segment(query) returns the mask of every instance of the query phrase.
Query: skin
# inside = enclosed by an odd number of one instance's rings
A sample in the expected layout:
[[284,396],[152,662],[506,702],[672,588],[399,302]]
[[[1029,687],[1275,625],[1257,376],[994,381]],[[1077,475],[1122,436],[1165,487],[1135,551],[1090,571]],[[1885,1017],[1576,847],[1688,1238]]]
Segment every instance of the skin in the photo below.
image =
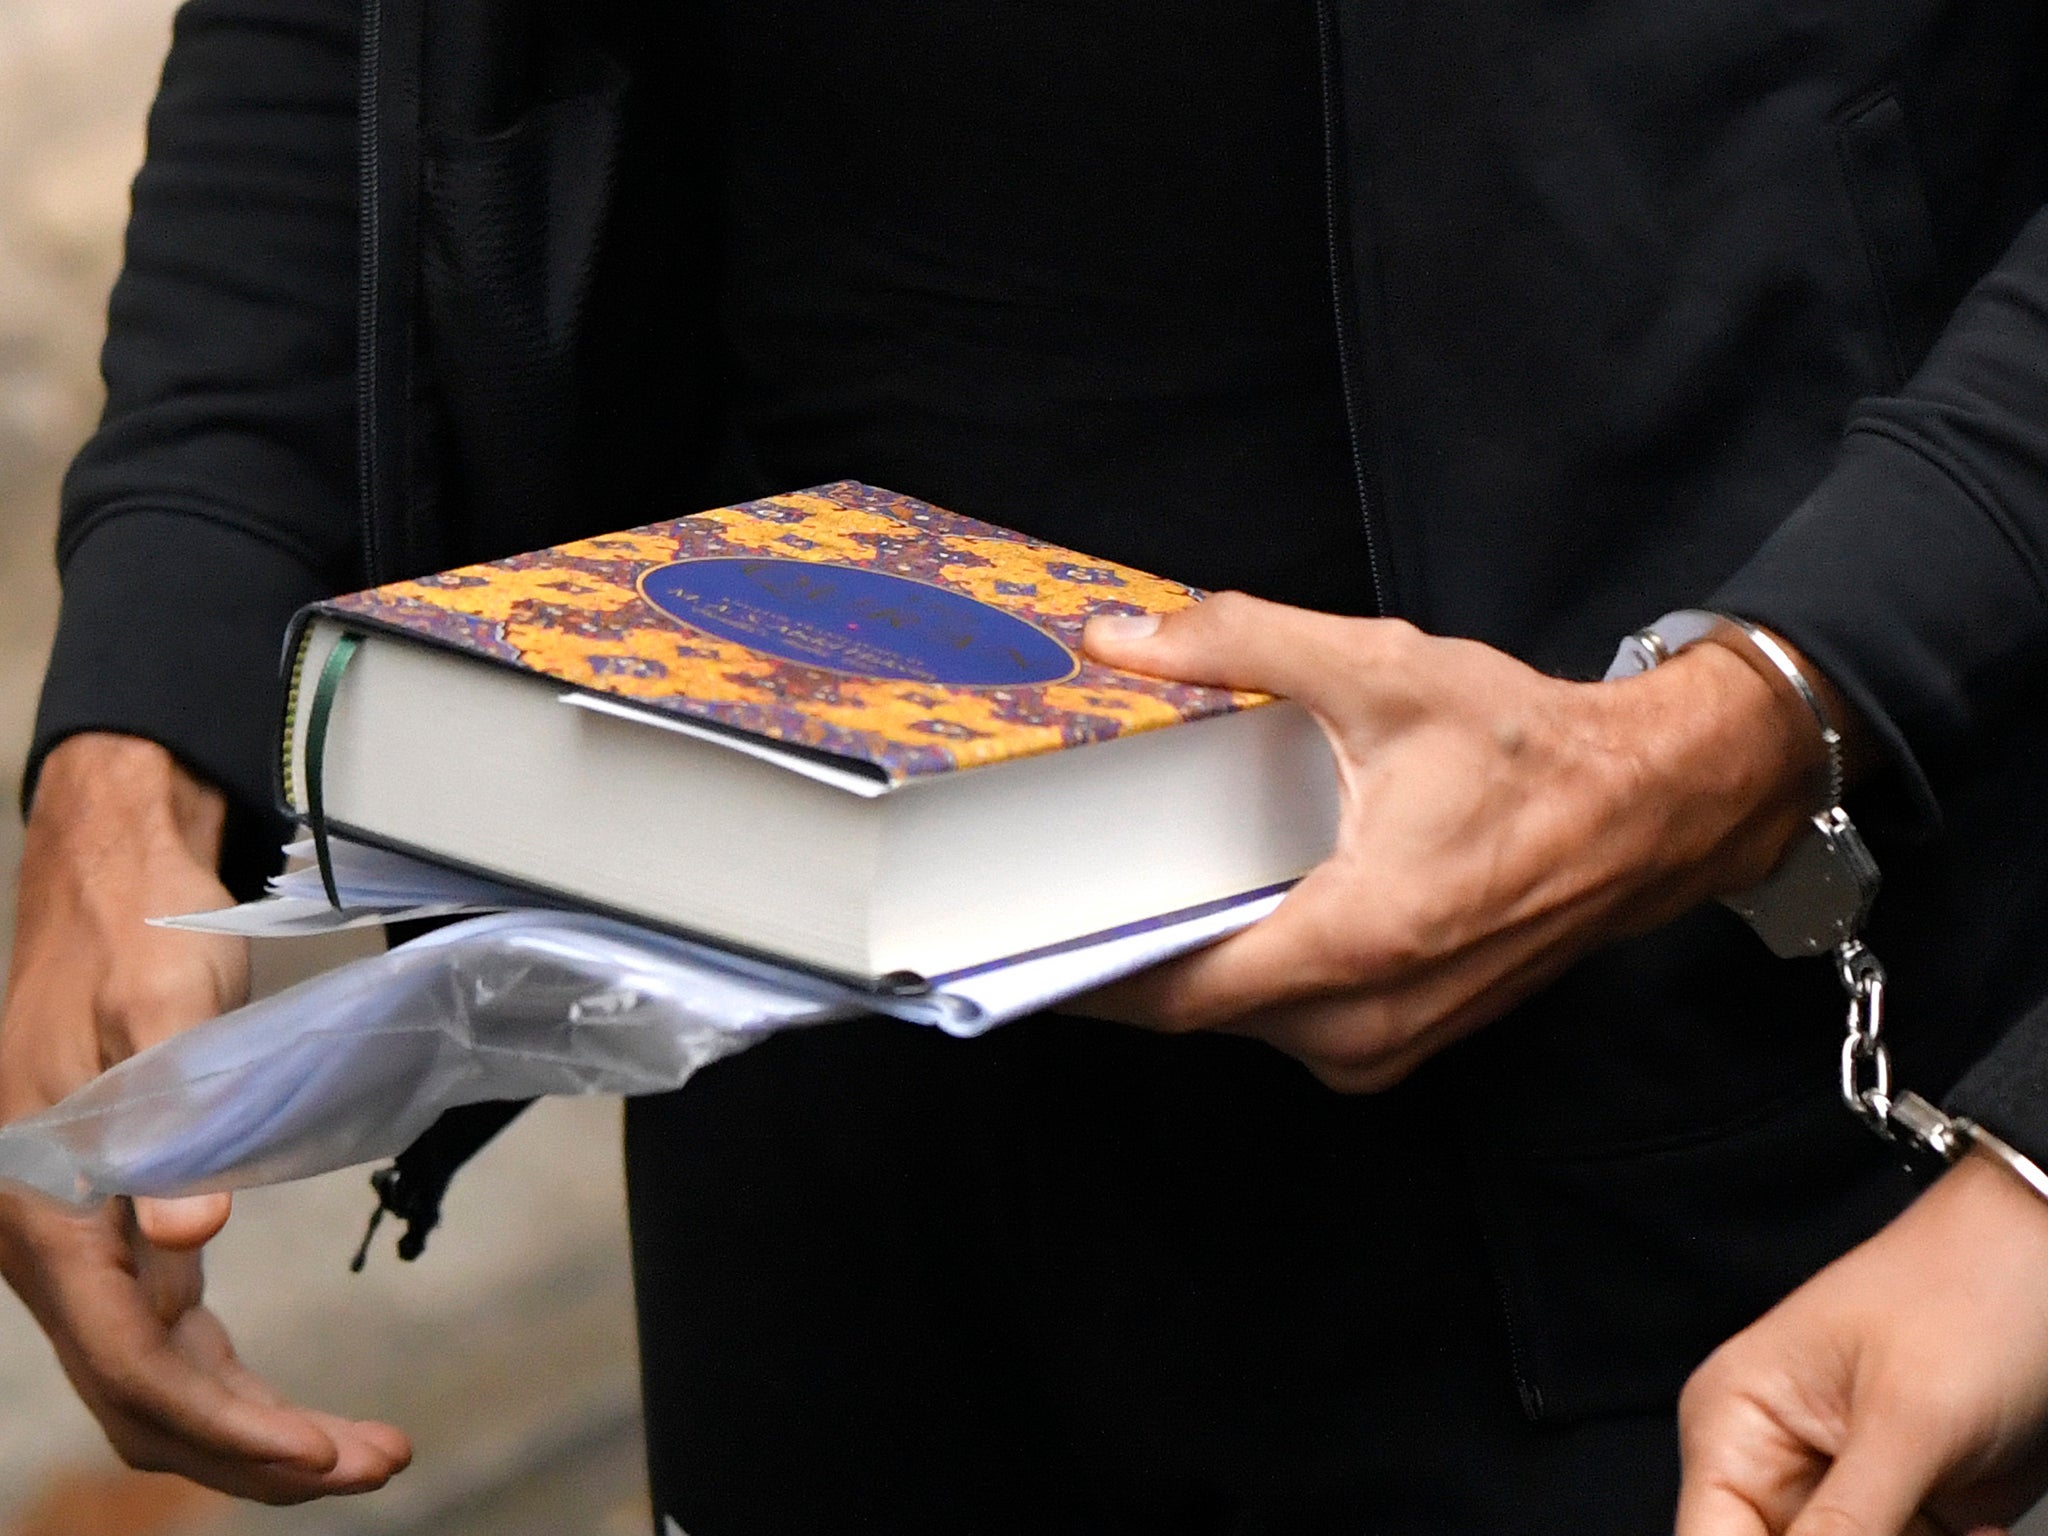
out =
[[1613,683],[1561,682],[1477,642],[1429,636],[1398,620],[1338,618],[1225,592],[1164,619],[1096,619],[1085,632],[1090,654],[1117,667],[1192,682],[1282,694],[1310,710],[1333,746],[1341,792],[1336,852],[1300,882],[1269,918],[1213,947],[1090,995],[1086,1012],[1163,1031],[1217,1029],[1267,1040],[1342,1092],[1386,1089],[1450,1043],[1498,1017],[1601,942],[1651,929],[1708,898],[1747,887],[1769,871],[1813,808],[1821,750],[1812,717],[1729,648],[1696,645],[1650,673]]
[[1944,1532],[1997,1536],[2048,1487],[2048,1207],[2001,1165],[1973,1155],[1943,1177],[1895,1223],[1824,1271],[1710,1357],[1689,1382],[1680,1405],[1684,1481],[1677,1536],[1935,1536]]
[[[223,799],[150,742],[91,733],[70,738],[48,755],[27,826],[17,931],[0,1031],[0,1117],[10,1120],[45,1107],[123,1058],[244,1000],[249,986],[246,943],[147,927],[147,916],[224,905],[232,899],[214,876],[225,816]],[[80,1215],[21,1192],[0,1189],[0,1270],[52,1341],[64,1370],[122,1458],[136,1468],[175,1472],[232,1494],[278,1504],[377,1488],[408,1462],[411,1448],[400,1431],[291,1405],[239,1362],[221,1322],[204,1307],[200,1250],[229,1217],[228,1197],[110,1203],[98,1212]]]

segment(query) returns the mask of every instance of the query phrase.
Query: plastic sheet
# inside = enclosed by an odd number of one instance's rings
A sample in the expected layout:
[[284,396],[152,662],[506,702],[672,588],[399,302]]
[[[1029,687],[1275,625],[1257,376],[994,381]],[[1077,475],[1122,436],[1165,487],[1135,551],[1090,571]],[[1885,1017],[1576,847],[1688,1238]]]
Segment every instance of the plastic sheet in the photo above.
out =
[[115,1194],[169,1196],[281,1182],[396,1155],[447,1109],[473,1102],[564,1094],[636,1095],[678,1088],[698,1069],[778,1031],[876,1011],[967,1036],[1198,946],[1253,921],[1280,900],[1275,891],[1209,906],[946,979],[924,996],[883,998],[832,981],[587,914],[525,909],[469,919],[378,957],[361,960],[187,1031],[118,1065],[43,1114],[0,1128],[0,1176],[77,1205]]

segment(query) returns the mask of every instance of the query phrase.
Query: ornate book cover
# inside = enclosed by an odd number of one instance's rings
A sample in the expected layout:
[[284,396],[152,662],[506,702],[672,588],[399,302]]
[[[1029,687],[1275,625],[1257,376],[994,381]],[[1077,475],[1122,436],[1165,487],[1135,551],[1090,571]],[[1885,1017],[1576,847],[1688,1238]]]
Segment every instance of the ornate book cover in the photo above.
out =
[[364,631],[388,631],[538,674],[561,684],[861,765],[896,784],[1265,704],[1267,696],[1184,685],[1112,670],[1080,653],[1081,627],[1095,613],[1167,613],[1201,597],[1184,585],[989,525],[887,490],[846,482],[777,496],[345,596],[307,610]]

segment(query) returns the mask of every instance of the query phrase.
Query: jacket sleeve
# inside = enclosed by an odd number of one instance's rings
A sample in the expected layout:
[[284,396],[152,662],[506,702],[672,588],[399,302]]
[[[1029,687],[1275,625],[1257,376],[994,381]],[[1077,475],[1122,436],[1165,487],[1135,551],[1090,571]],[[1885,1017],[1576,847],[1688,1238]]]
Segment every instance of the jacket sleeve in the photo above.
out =
[[2048,1169],[2048,1003],[2043,1003],[2006,1032],[1997,1045],[1969,1071],[1948,1095],[1944,1107],[1951,1113],[1970,1117],[2044,1167]]
[[1939,800],[1925,766],[1969,739],[2048,671],[2048,211],[2029,221],[1995,268],[1969,293],[1918,372],[1899,393],[1859,404],[1831,473],[1710,604],[1758,621],[1789,638],[1844,691],[1888,748],[1924,833],[1939,823]]
[[356,584],[360,565],[353,467],[356,228],[356,0],[191,0],[179,15],[150,127],[102,362],[108,393],[103,419],[66,478],[57,547],[64,599],[23,787],[25,801],[44,755],[69,734],[102,729],[153,738],[227,793],[233,808],[225,870],[239,886],[276,853],[271,757],[280,707],[279,649],[288,616],[304,602]]

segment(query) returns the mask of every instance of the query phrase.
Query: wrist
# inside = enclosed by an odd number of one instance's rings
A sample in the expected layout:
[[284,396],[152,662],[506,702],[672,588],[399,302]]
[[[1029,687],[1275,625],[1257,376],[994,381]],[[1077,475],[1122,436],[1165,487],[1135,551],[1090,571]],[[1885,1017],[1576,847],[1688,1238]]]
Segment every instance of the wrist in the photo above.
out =
[[1782,636],[1749,620],[1710,613],[1700,615],[1717,623],[1699,638],[1701,643],[1719,645],[1749,664],[1798,716],[1811,722],[1816,749],[1816,771],[1819,789],[1815,812],[1826,812],[1841,804],[1847,789],[1869,770],[1874,754],[1874,741],[1861,716],[1837,686]]
[[46,757],[26,827],[12,959],[0,1022],[0,1120],[46,1106],[136,1050],[239,999],[246,989],[247,942],[147,927],[150,917],[223,904],[229,897],[214,875],[226,821],[226,798],[153,742],[104,732],[68,737]]
[[1651,671],[1601,684],[1627,712],[1635,795],[1651,809],[1667,864],[1683,874],[1688,902],[1748,888],[1770,872],[1811,816],[1822,748],[1811,716],[1726,646],[1703,644],[1689,647]]
[[1913,1216],[1945,1228],[1958,1244],[1983,1243],[1996,1239],[2016,1246],[2024,1244],[2036,1254],[2037,1264],[2048,1264],[2048,1202],[1999,1159],[1985,1152],[1974,1151],[1966,1153],[1916,1201]]
[[191,773],[165,747],[144,738],[104,732],[85,732],[64,739],[45,757],[29,810],[27,832],[30,849],[83,838],[98,848],[117,838],[136,853],[182,853],[212,871],[219,861],[228,808],[222,792]]

